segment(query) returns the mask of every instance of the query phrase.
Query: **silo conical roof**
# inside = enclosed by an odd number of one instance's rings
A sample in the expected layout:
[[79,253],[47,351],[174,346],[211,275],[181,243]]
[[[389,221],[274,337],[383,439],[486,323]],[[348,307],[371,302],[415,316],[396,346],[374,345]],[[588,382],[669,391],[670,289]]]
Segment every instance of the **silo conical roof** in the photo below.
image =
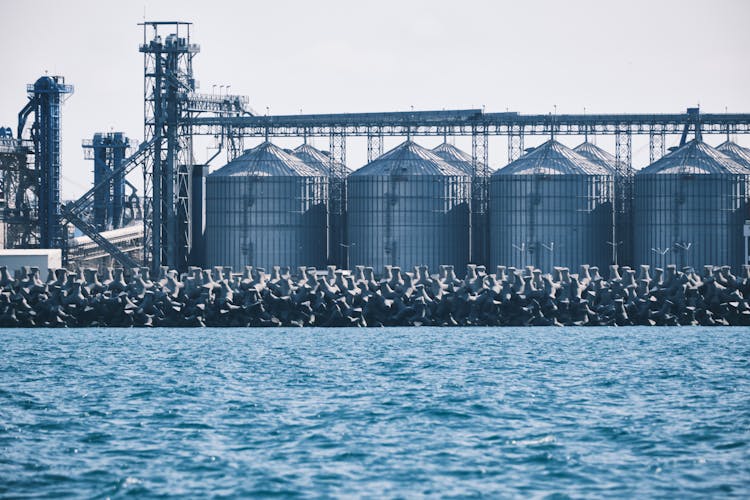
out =
[[248,150],[209,176],[251,176],[274,177],[294,176],[319,177],[323,175],[317,169],[304,163],[302,160],[267,141],[254,148]]
[[715,148],[746,168],[750,168],[750,149],[745,148],[731,141],[727,141]]
[[352,173],[351,176],[386,176],[395,174],[409,176],[467,176],[464,172],[453,166],[431,151],[411,141],[407,140],[368,164]]
[[536,174],[551,175],[612,175],[610,170],[588,159],[553,139],[551,139],[523,156],[494,173],[493,176],[502,175],[532,175]]
[[641,170],[636,174],[693,174],[697,175],[720,174],[737,174],[750,175],[750,171],[723,153],[701,141],[693,140]]
[[611,173],[615,173],[617,164],[615,156],[603,149],[590,142],[587,141],[572,149],[577,153],[583,156],[591,161],[600,165],[608,169]]
[[432,151],[444,160],[468,175],[473,175],[474,170],[472,156],[451,144],[445,142],[432,149]]
[[[325,153],[306,143],[305,143],[294,149],[293,154],[308,165],[320,171],[325,176],[331,175],[331,157]],[[338,176],[338,172],[344,170],[347,174],[351,172],[345,165],[343,169],[337,168],[335,172]],[[341,164],[337,162],[337,167],[341,167]]]

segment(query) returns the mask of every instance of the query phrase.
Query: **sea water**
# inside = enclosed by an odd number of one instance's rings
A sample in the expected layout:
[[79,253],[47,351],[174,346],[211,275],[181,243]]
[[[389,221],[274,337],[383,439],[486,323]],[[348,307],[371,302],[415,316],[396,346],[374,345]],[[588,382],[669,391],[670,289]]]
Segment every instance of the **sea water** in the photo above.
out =
[[164,329],[0,330],[0,497],[145,497],[468,497],[670,497],[750,496],[750,330],[738,328],[640,328],[538,329],[458,328],[312,329]]

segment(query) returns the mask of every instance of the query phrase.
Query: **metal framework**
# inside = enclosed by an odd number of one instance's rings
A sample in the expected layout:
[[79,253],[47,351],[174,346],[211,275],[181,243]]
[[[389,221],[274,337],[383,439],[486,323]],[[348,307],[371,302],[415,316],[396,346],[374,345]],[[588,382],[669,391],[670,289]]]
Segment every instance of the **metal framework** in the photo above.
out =
[[0,139],[0,205],[2,209],[0,213],[0,220],[3,233],[0,237],[4,248],[27,248],[38,246],[39,238],[37,204],[37,197],[38,181],[35,166],[33,145],[28,141],[22,141],[14,138],[9,133]]
[[[708,134],[750,134],[750,114],[699,114],[690,110],[687,114],[617,114],[523,115],[515,112],[487,113],[480,109],[410,112],[259,116],[249,110],[246,97],[197,95],[191,60],[201,49],[190,41],[190,22],[142,22],[144,37],[140,50],[144,55],[144,146],[118,169],[127,172],[136,162],[143,162],[144,182],[144,263],[154,269],[164,264],[182,271],[186,268],[192,245],[192,206],[191,172],[193,164],[192,139],[195,135],[214,136],[230,160],[241,154],[245,137],[328,137],[331,163],[329,214],[340,221],[346,208],[345,176],[346,139],[352,136],[367,137],[368,161],[382,155],[384,136],[471,136],[474,170],[472,224],[481,224],[481,216],[487,213],[488,136],[508,137],[508,160],[512,161],[523,155],[525,135],[614,135],[616,143],[617,177],[622,188],[615,208],[624,222],[629,211],[632,194],[632,135],[649,135],[651,159],[664,154],[665,136],[683,133],[688,123]],[[78,215],[90,200],[91,192],[65,209],[71,213],[69,220],[84,224]],[[486,255],[487,241],[473,242],[475,261]],[[339,253],[331,258],[338,263],[346,261]],[[163,31],[169,34],[162,40]]]
[[94,224],[99,231],[120,228],[123,224],[125,201],[125,189],[126,180],[121,173],[115,176],[108,183],[102,183],[102,179],[110,172],[118,169],[125,158],[130,145],[129,140],[122,132],[96,133],[92,140],[84,140],[82,144],[84,151],[84,158],[94,160],[94,184],[102,186],[94,193],[93,218]]
[[19,112],[18,131],[17,138],[24,139],[27,118],[33,113],[34,120],[29,130],[34,152],[34,169],[36,176],[35,188],[37,201],[38,243],[42,248],[63,248],[66,240],[61,222],[60,205],[61,134],[60,108],[64,100],[64,95],[73,93],[73,86],[65,84],[64,78],[60,76],[45,76],[40,78],[33,84],[26,85],[30,102]]
[[633,229],[632,220],[633,198],[632,134],[631,127],[627,125],[620,125],[615,134],[615,165],[614,218],[613,263],[630,262],[632,254],[632,233]]
[[488,132],[486,126],[479,125],[473,128],[471,137],[472,141],[472,199],[470,209],[470,244],[469,253],[470,261],[476,263],[486,263],[489,253],[488,223],[489,201]]
[[328,256],[331,263],[343,267],[347,267],[347,258],[348,254],[346,246],[333,243],[334,242],[346,242],[344,218],[346,207],[346,137],[340,130],[334,128],[329,133],[329,156],[331,164],[329,171],[329,208],[329,226],[334,237],[330,239],[331,248],[329,248]]
[[[153,152],[154,138],[152,140],[141,144],[134,154],[123,160],[117,168],[106,173],[98,183],[77,200],[61,207],[63,219],[79,228],[82,232],[103,249],[124,267],[133,267],[138,265],[133,259],[105,237],[101,235],[99,230],[85,219],[83,214],[92,203],[96,193],[106,189],[114,179],[125,176],[138,166],[148,163],[148,158]],[[147,248],[144,242],[144,250]]]
[[[195,92],[192,64],[193,57],[200,51],[199,46],[190,42],[190,22],[148,22],[140,23],[143,27],[143,42],[139,51],[144,54],[144,141],[154,140],[153,151],[144,167],[144,264],[155,270],[165,264],[181,271],[186,270],[192,241],[191,236],[192,224],[190,202],[190,171],[193,161],[191,126],[188,119],[191,115],[188,104],[188,95]],[[165,30],[169,33],[162,39]]]
[[367,135],[367,159],[368,163],[379,157],[383,155],[384,151],[384,146],[383,135],[377,131],[372,131],[374,132]]

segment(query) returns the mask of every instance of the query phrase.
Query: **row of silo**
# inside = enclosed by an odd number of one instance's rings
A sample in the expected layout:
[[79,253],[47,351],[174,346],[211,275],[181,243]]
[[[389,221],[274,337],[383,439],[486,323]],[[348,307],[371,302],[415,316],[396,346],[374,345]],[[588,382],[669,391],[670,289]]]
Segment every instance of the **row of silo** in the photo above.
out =
[[[207,183],[207,264],[268,267],[275,265],[320,267],[332,261],[330,248],[349,248],[348,266],[367,265],[381,271],[387,264],[407,269],[426,263],[434,272],[441,263],[455,266],[459,273],[470,260],[470,249],[480,237],[490,238],[489,255],[484,264],[521,267],[533,266],[549,271],[557,265],[577,269],[582,263],[605,267],[612,262],[622,235],[616,235],[613,207],[615,187],[615,158],[588,141],[572,150],[552,139],[490,176],[489,228],[482,231],[470,217],[473,168],[470,156],[446,143],[430,151],[408,140],[347,177],[347,223],[342,216],[329,217],[329,182],[344,182],[331,175],[330,157],[306,144],[288,153],[267,142],[247,152],[210,176]],[[630,265],[644,263],[660,266],[672,263],[700,268],[704,264],[741,265],[742,224],[747,206],[749,172],[740,163],[701,142],[693,141],[638,173],[635,182],[634,240],[636,251]],[[748,151],[730,142],[719,148],[750,165]]]

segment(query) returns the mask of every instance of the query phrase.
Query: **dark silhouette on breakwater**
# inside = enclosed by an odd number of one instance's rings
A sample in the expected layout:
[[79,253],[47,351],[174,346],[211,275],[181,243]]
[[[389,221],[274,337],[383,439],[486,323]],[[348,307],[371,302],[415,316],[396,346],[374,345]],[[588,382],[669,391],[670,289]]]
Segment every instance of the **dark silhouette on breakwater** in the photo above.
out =
[[567,268],[555,268],[553,275],[532,268],[518,269],[499,266],[494,274],[488,274],[483,266],[468,265],[465,280],[458,279],[452,266],[441,266],[438,276],[431,276],[426,266],[416,267],[412,273],[387,265],[383,277],[376,280],[373,269],[359,266],[351,273],[329,267],[327,274],[303,266],[293,275],[288,268],[275,267],[270,274],[259,268],[247,267],[243,273],[233,273],[231,268],[193,269],[181,276],[163,267],[157,279],[151,279],[147,269],[86,269],[75,273],[62,269],[50,270],[46,281],[41,280],[38,268],[25,268],[11,277],[6,267],[0,267],[0,327],[26,327],[163,326],[175,327],[208,326],[259,327],[288,326],[505,326],[750,325],[750,268],[746,267],[743,277],[734,276],[729,267],[706,266],[701,275],[688,268],[680,271],[671,265],[651,272],[648,266],[641,266],[638,272],[626,267],[610,266],[608,279],[603,279],[597,267],[581,266],[580,274],[571,274]]

